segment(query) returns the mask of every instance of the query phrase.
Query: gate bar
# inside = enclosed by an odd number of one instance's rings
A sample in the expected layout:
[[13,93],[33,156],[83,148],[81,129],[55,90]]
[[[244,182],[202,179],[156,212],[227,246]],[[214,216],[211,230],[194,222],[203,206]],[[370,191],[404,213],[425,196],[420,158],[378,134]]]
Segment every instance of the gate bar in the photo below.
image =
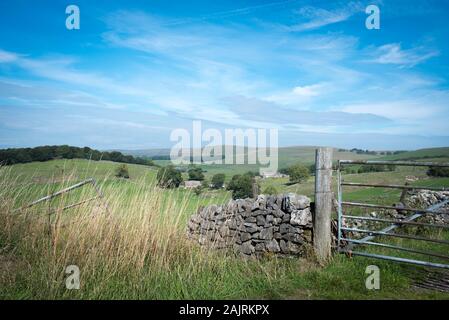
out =
[[62,208],[56,209],[47,214],[50,215],[51,215],[57,212],[64,211],[72,208],[97,199],[101,198],[100,196],[97,196],[90,198],[67,206],[66,206]]
[[341,174],[340,165],[338,165],[337,172],[337,191],[338,203],[337,210],[338,222],[337,220],[338,225],[337,236],[337,251],[340,252],[342,235],[341,229],[342,225],[342,218],[343,214],[342,207],[341,202],[342,204],[342,187],[341,182],[342,184],[342,178]]
[[340,203],[343,205],[352,206],[370,208],[388,209],[409,211],[419,213],[429,213],[438,214],[442,214],[445,212],[440,212],[430,209],[431,208],[425,209],[418,209],[407,207],[403,207],[389,206],[383,205],[369,204],[353,202],[346,202],[344,201]]
[[[98,196],[95,198],[100,198],[106,210],[109,214],[111,213],[108,206],[107,202],[104,200],[104,196],[101,190],[98,186],[96,181],[94,178],[90,178],[76,184],[63,189],[47,196],[43,197],[28,204],[22,207],[13,210],[12,212],[15,212],[24,210],[34,206],[39,203],[44,201],[48,201],[58,196],[71,191],[78,188],[90,183],[92,184]],[[93,199],[88,199],[79,203],[74,204],[62,209],[62,211],[89,201],[94,200]],[[23,212],[18,213],[23,215]]]
[[[339,160],[337,165],[338,195],[338,248],[338,252],[393,261],[446,269],[449,269],[449,264],[435,263],[423,261],[362,252],[351,250],[357,245],[369,244],[377,235],[381,235],[397,237],[412,238],[405,235],[400,235],[388,233],[404,224],[404,222],[410,222],[421,217],[426,213],[442,214],[436,211],[449,203],[449,199],[435,204],[424,210],[418,210],[410,208],[402,208],[394,206],[382,206],[359,203],[345,202],[342,201],[342,185],[351,185],[343,182],[341,178],[341,169],[344,164],[355,164],[392,165],[434,167],[449,167],[449,163],[422,162],[404,161],[384,161],[362,160]],[[415,213],[407,217],[402,221],[396,221],[379,231],[375,232],[367,230],[362,230],[342,228],[342,224],[343,214],[342,209],[343,205],[352,205],[362,207],[410,211]],[[348,242],[343,249],[340,243],[343,239],[341,230],[364,231],[368,233],[368,235],[359,240],[351,239],[345,239]],[[401,186],[391,185],[381,186],[387,188],[391,187],[394,188],[399,187],[404,190],[418,189],[422,187],[413,187],[405,188]],[[444,241],[423,238],[418,240],[430,241],[440,243],[449,243]],[[380,185],[367,185],[367,187],[381,187]],[[431,190],[435,188],[422,188],[425,190]],[[358,185],[354,184],[354,186],[366,186],[361,184]],[[434,190],[437,191],[446,191],[444,190]]]
[[388,236],[402,238],[425,241],[449,245],[449,241],[444,240],[434,239],[402,234],[398,234],[379,231],[374,231],[362,229],[341,227],[343,228],[340,228],[345,231],[363,233],[367,233],[371,235]]
[[351,251],[343,251],[341,252],[346,253],[354,255],[362,256],[387,260],[398,262],[407,263],[418,265],[436,267],[438,268],[449,269],[449,265],[436,263],[429,262],[418,260],[410,259],[395,257],[388,256],[375,254],[365,253],[367,252]]
[[[443,207],[449,203],[449,199],[445,201],[441,202],[431,206],[427,209],[436,210],[440,208]],[[416,213],[404,219],[405,222],[407,222],[415,220],[419,218],[424,214],[422,213]],[[383,232],[389,232],[400,226],[397,224],[393,224],[381,230]],[[375,236],[369,235],[361,239],[364,241],[369,241],[375,238]],[[351,250],[354,246],[354,244],[349,244],[346,248],[347,250]]]
[[449,191],[449,188],[444,188],[428,187],[422,186],[402,185],[377,184],[357,183],[347,182],[342,182],[341,185],[349,186],[364,187],[375,187],[386,188],[401,189],[420,190],[441,191]]
[[449,229],[449,225],[438,224],[424,223],[417,222],[411,221],[406,221],[387,219],[380,218],[366,217],[360,216],[342,215],[343,218],[345,218],[357,220],[376,221],[381,222],[387,222],[402,225],[400,224],[406,225],[419,226],[432,227],[441,228],[445,228]]
[[351,242],[363,245],[370,245],[387,248],[390,249],[394,249],[408,252],[421,254],[430,256],[437,257],[449,260],[449,256],[444,255],[432,252],[425,251],[421,250],[417,250],[409,248],[387,244],[375,242],[357,240],[355,239],[342,238],[341,240],[349,242]]
[[20,208],[14,210],[14,211],[18,211],[26,209],[31,207],[41,202],[50,200],[54,198],[55,197],[68,192],[75,189],[85,185],[89,183],[93,183],[95,179],[91,178],[84,181],[83,181],[54,193],[39,199],[27,205]]

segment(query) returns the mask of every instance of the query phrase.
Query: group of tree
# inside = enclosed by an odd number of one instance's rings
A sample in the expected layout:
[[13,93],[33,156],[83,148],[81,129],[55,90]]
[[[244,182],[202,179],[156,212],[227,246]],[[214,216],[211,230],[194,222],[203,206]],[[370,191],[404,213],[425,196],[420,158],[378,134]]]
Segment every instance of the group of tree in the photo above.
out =
[[296,164],[292,166],[288,169],[289,174],[289,178],[290,182],[295,183],[300,183],[307,180],[310,175],[310,171],[309,168],[301,164]]
[[223,188],[225,180],[225,175],[220,173],[218,174],[216,174],[212,177],[211,182],[212,188],[216,189],[220,189]]
[[180,171],[176,169],[173,165],[169,165],[164,167],[159,168],[158,172],[157,173],[157,183],[159,187],[166,188],[177,188],[183,181],[182,175]]
[[315,169],[315,165],[308,166],[308,167],[303,165],[299,163],[298,163],[289,167],[280,169],[279,172],[283,174],[289,175],[289,179],[291,183],[298,183],[306,181],[310,175],[314,173]]
[[43,146],[32,148],[13,148],[0,150],[0,164],[7,165],[37,161],[41,162],[56,159],[87,159],[96,161],[105,160],[123,163],[148,165],[153,166],[154,164],[152,160],[136,157],[129,155],[125,155],[117,151],[105,152],[85,147],[83,148],[65,145],[58,146]]
[[[224,188],[225,176],[226,175],[219,173],[213,176],[210,182],[210,184],[205,178],[201,181],[201,185],[195,188],[194,190],[195,194],[200,195],[204,190],[209,189],[214,189],[216,190]],[[199,175],[196,172],[194,176]],[[191,176],[188,177],[191,178]]]
[[362,154],[375,155],[379,154],[375,151],[371,151],[366,149],[366,150],[355,148],[352,149],[348,151],[358,154]]
[[[214,175],[210,181],[210,183],[206,180],[203,169],[197,166],[190,166],[187,172],[189,180],[201,181],[201,186],[196,187],[194,191],[197,195],[201,194],[203,190],[208,188],[215,189],[219,189],[223,188],[225,180],[225,175],[220,173]],[[182,172],[179,168],[169,165],[164,167],[159,168],[157,175],[157,182],[158,186],[165,188],[178,188],[183,181]]]
[[449,168],[445,167],[440,167],[432,166],[428,169],[427,174],[428,176],[435,177],[449,177]]
[[202,181],[205,179],[202,168],[197,166],[191,166],[188,170],[188,172],[189,180]]
[[372,165],[363,165],[358,168],[356,172],[354,171],[356,170],[352,168],[347,169],[346,172],[350,173],[361,173],[380,172],[392,172],[396,170],[396,166],[394,164],[384,165],[374,165],[370,164]]
[[352,152],[358,154],[378,155],[396,155],[401,153],[408,152],[403,150],[391,151],[376,151],[366,150],[357,148],[347,149],[341,148],[337,150],[340,152]]
[[253,172],[248,172],[241,175],[234,175],[231,179],[227,186],[227,190],[232,191],[232,195],[233,199],[238,199],[251,198],[255,196],[255,190],[253,189],[258,188],[258,186]]
[[391,164],[387,165],[364,165],[357,167],[359,166],[346,166],[342,169],[344,173],[351,174],[358,174],[374,172],[392,172],[396,170],[396,166],[394,164]]

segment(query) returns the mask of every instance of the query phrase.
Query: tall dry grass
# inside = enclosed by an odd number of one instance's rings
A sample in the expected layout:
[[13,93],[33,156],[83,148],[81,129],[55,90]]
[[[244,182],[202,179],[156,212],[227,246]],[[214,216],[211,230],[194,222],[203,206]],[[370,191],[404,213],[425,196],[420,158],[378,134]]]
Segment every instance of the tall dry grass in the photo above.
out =
[[[108,177],[98,183],[105,198],[85,203],[64,211],[60,209],[68,205],[91,198],[96,195],[94,187],[88,185],[54,199],[25,210],[15,210],[21,206],[45,195],[73,184],[78,179],[71,173],[58,183],[31,187],[11,175],[9,168],[0,168],[0,269],[1,273],[0,298],[64,299],[68,298],[87,299],[154,299],[247,298],[264,295],[276,296],[288,271],[275,257],[264,262],[256,261],[243,261],[228,253],[219,253],[200,248],[186,239],[185,224],[194,200],[194,194],[186,193],[180,196],[175,190],[165,190],[141,180],[131,182]],[[70,265],[77,265],[81,271],[81,290],[67,290],[65,286],[65,268]]]

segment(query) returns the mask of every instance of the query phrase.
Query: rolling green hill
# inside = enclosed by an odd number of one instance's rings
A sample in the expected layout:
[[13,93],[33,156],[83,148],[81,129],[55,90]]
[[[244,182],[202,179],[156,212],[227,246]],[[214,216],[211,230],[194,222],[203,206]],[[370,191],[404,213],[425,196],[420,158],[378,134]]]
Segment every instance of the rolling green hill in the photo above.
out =
[[[315,151],[317,147],[313,146],[294,146],[288,147],[279,148],[278,159],[278,169],[286,168],[296,163],[300,163],[307,166],[312,165],[315,161]],[[247,157],[249,153],[256,153],[257,149],[245,149],[245,164],[207,164],[201,165],[207,179],[211,178],[214,174],[223,173],[226,175],[226,181],[230,180],[233,175],[238,174],[242,174],[249,171],[253,171],[254,172],[259,171],[259,164],[248,164]],[[376,159],[380,157],[379,155],[358,154],[354,152],[344,151],[339,151],[339,149],[334,148],[334,162],[341,159],[350,160],[363,160]],[[170,160],[154,160],[155,164],[163,166],[170,164]]]
[[[315,146],[294,146],[292,147],[287,147],[279,148],[279,166],[280,168],[288,166],[298,162],[306,164],[313,164],[315,161],[315,150],[319,147]],[[366,160],[379,158],[380,156],[376,155],[358,154],[354,152],[344,151],[340,151],[335,147],[333,157],[334,161],[341,160],[341,159],[348,160]]]
[[[44,184],[61,181],[64,177],[65,181],[68,176],[77,181],[91,177],[101,180],[110,178],[114,178],[115,170],[120,164],[115,162],[107,161],[92,161],[81,159],[60,159],[43,162],[34,162],[22,164],[18,164],[3,168],[8,171],[11,178],[17,179],[19,183],[24,182],[29,183]],[[141,165],[127,164],[129,171],[131,180],[136,180],[143,177],[149,181],[154,180],[158,168]]]
[[[296,163],[301,163],[305,165],[310,165],[314,163],[316,146],[293,146],[291,147],[283,147],[278,149],[278,168],[285,168]],[[243,173],[249,171],[258,171],[260,165],[256,164],[248,164],[247,158],[248,154],[253,154],[257,152],[257,150],[253,148],[245,148],[245,164],[235,165],[229,165],[225,164],[217,165],[202,165],[203,169],[207,172],[207,176],[217,173],[236,174]],[[380,157],[379,155],[359,154],[347,151],[339,151],[339,149],[334,148],[334,161],[342,159],[349,160],[361,160],[376,159]],[[151,157],[155,155],[168,155],[170,150],[166,149],[164,154],[162,149],[153,150],[120,151],[124,153],[137,156]],[[171,162],[168,160],[154,160],[156,164],[164,166]]]
[[421,149],[413,151],[404,152],[399,154],[387,156],[382,157],[382,160],[408,160],[431,159],[436,159],[440,158],[441,159],[445,158],[449,159],[449,147],[443,147],[441,148],[431,148]]

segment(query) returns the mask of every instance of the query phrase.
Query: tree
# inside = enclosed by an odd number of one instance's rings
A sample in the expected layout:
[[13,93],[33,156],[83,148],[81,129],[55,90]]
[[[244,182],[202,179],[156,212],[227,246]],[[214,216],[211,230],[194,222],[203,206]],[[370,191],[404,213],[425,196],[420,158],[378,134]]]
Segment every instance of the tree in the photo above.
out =
[[388,172],[389,171],[391,171],[392,172],[396,170],[396,165],[392,164],[391,164],[387,165]]
[[255,177],[259,176],[259,173],[254,171],[248,171],[244,174],[251,176],[249,177]]
[[17,152],[16,157],[16,159],[18,163],[22,163],[31,162],[32,160],[32,159],[29,152],[26,152],[25,149],[21,149]]
[[263,194],[268,195],[277,195],[278,193],[278,191],[274,186],[270,185],[268,186],[264,189]]
[[[382,172],[386,171],[386,167],[383,165],[363,165],[359,168],[358,173],[375,172]],[[390,170],[393,171],[395,170]]]
[[203,190],[203,186],[197,186],[199,187],[195,187],[193,190],[196,195],[199,196],[202,194]]
[[169,165],[165,167],[161,167],[158,171],[157,176],[158,186],[165,188],[172,188],[179,187],[179,186],[183,180],[182,177],[181,172],[175,169],[174,165]]
[[298,164],[291,166],[289,169],[290,182],[297,183],[299,183],[305,180],[309,177],[309,169],[306,167],[300,164]]
[[126,164],[122,164],[116,168],[116,172],[115,176],[119,178],[122,178],[129,179],[130,176],[129,175],[128,166]]
[[188,170],[189,180],[193,180],[200,181],[204,180],[204,177],[203,170],[199,167],[194,166]]
[[232,195],[233,199],[239,199],[248,198],[252,197],[253,193],[252,186],[252,178],[249,174],[245,174],[243,175],[234,175],[228,185],[227,189],[231,191],[232,191]]
[[437,167],[433,166],[429,168],[427,172],[427,175],[433,177],[449,177],[449,168],[445,167]]
[[204,190],[205,189],[209,188],[209,183],[205,178],[202,182],[201,180],[201,186]]
[[211,183],[213,188],[216,189],[221,189],[223,187],[225,179],[225,176],[226,175],[218,173],[220,174],[215,174],[212,178]]

